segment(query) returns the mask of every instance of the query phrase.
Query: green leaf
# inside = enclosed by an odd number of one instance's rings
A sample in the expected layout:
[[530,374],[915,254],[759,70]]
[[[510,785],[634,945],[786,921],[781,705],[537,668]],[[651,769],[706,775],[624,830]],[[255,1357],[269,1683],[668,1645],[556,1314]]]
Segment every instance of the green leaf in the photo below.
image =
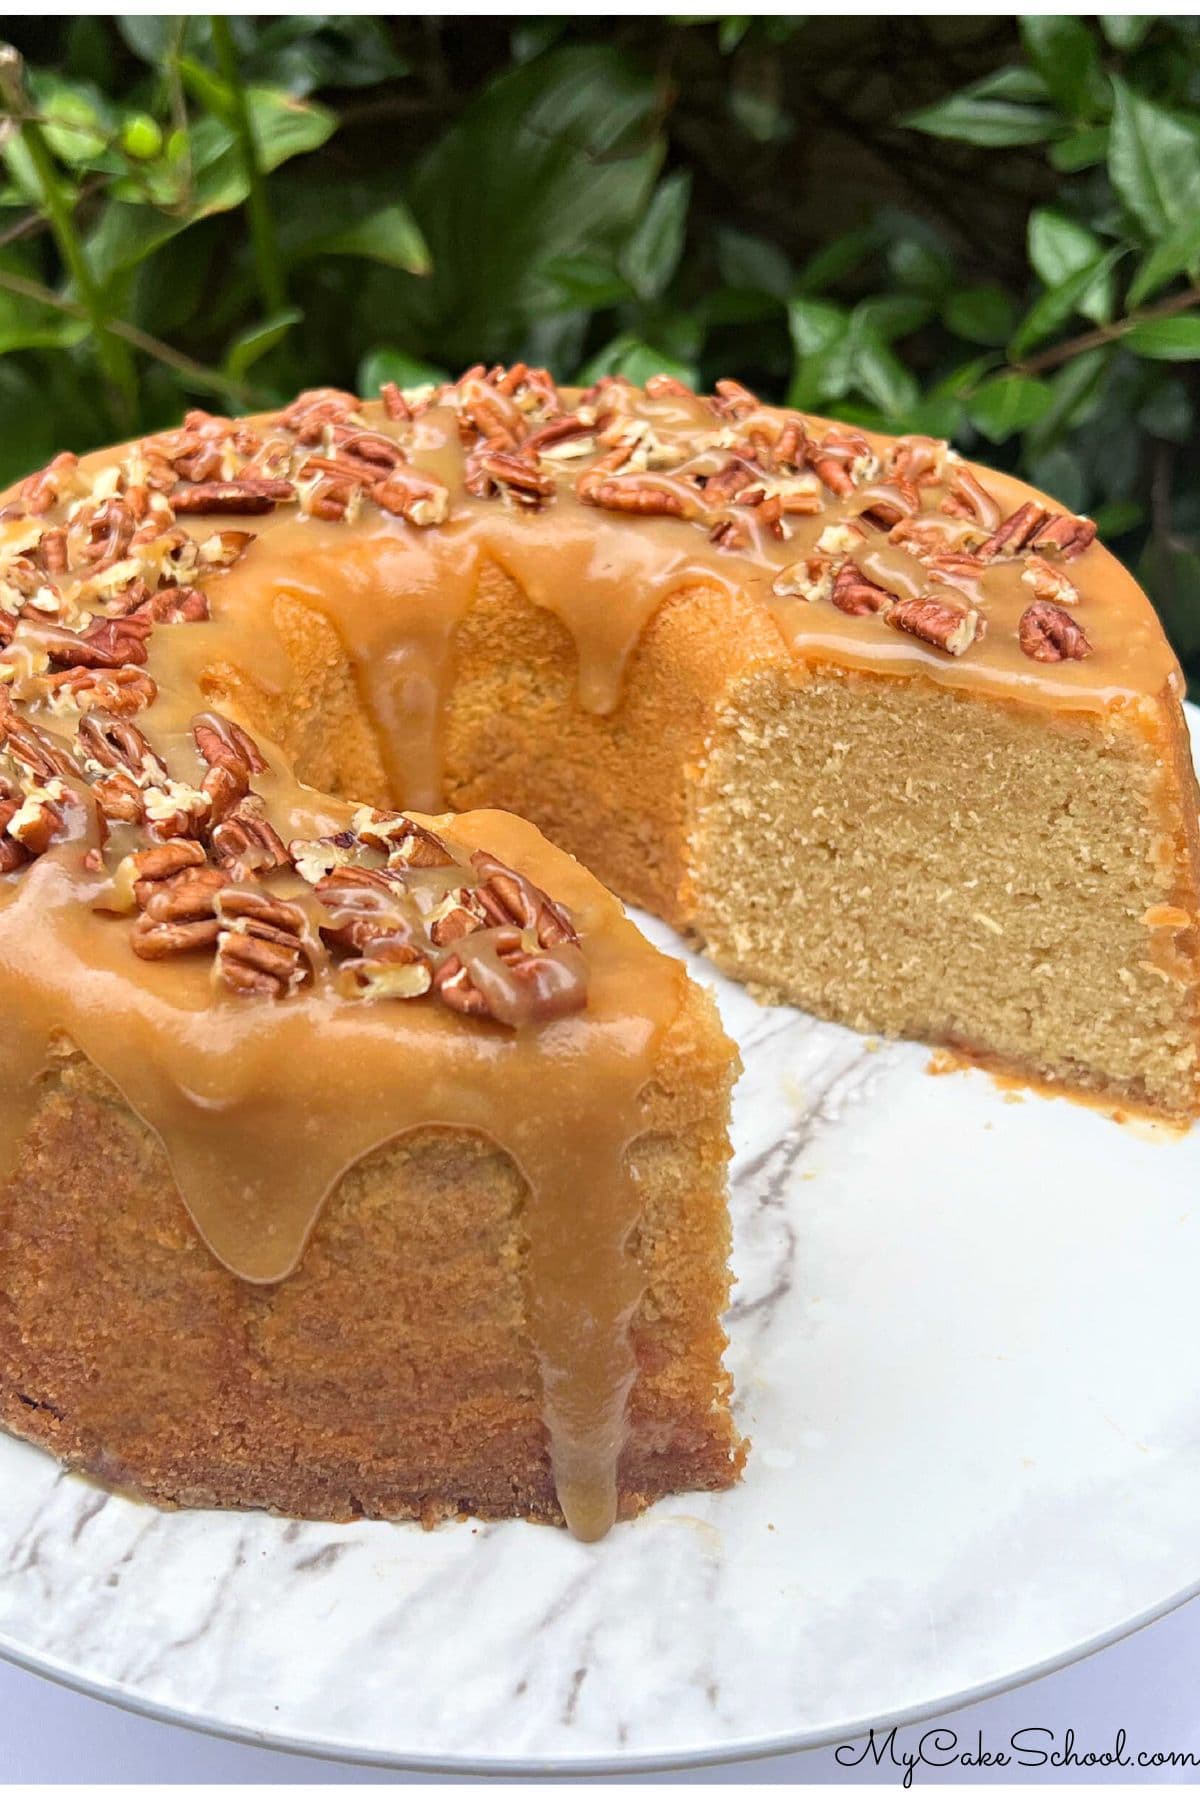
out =
[[[87,243],[88,257],[98,282],[104,286],[197,221],[241,206],[249,191],[241,156],[231,130],[216,117],[202,120],[190,135],[194,177],[191,206],[183,213],[165,211],[125,198],[123,187],[115,191],[123,196],[109,200]],[[249,88],[245,91],[261,166],[268,174],[292,158],[319,148],[336,129],[336,117],[326,109],[274,90]]]
[[[1145,509],[1139,502],[1132,500],[1115,500],[1096,507],[1092,515],[1101,539],[1107,543],[1113,539],[1135,529],[1145,521]],[[1079,512],[1083,506],[1074,506],[1072,510]]]
[[538,318],[561,311],[564,295],[549,270],[562,257],[585,255],[612,264],[643,214],[665,151],[653,78],[607,45],[560,48],[503,74],[463,110],[422,165],[410,190],[409,200],[429,247],[434,269],[418,295],[404,296],[412,325],[424,335],[437,328],[441,349],[457,363],[503,354],[515,334]]
[[886,344],[910,335],[929,319],[933,311],[932,304],[925,298],[914,295],[884,295],[863,300],[855,311],[861,325]]
[[1106,378],[1114,360],[1112,348],[1098,347],[1074,357],[1049,379],[1054,399],[1049,409],[1029,431],[1026,441],[1027,454],[1043,454],[1068,430],[1079,426],[1095,413],[1102,399]]
[[1050,163],[1059,172],[1072,173],[1104,162],[1107,158],[1110,134],[1108,126],[1096,126],[1074,132],[1050,146],[1048,154]]
[[836,398],[848,392],[857,392],[869,400],[889,419],[904,413],[918,402],[919,390],[915,378],[887,346],[871,324],[871,302],[863,302],[851,315],[846,328],[823,355],[824,367],[823,389],[825,397]]
[[1031,265],[1046,286],[1053,288],[1103,254],[1103,245],[1091,230],[1063,213],[1052,208],[1038,207],[1030,215],[1028,229],[1028,248]]
[[1027,314],[1009,346],[1010,360],[1018,361],[1034,346],[1049,337],[1079,310],[1084,299],[1092,294],[1096,286],[1116,264],[1123,252],[1118,248],[1109,251],[1085,265],[1056,286],[1042,294]]
[[887,252],[888,267],[897,285],[936,300],[943,298],[954,279],[954,265],[949,253],[936,244],[907,234],[896,238],[889,244]]
[[[1048,288],[1056,288],[1086,267],[1099,261],[1104,256],[1104,247],[1099,238],[1085,226],[1055,209],[1036,207],[1030,216],[1028,231],[1028,253],[1033,268]],[[1082,316],[1099,323],[1111,319],[1113,304],[1112,284],[1107,271],[1081,295],[1076,308]]]
[[254,364],[282,341],[291,327],[302,319],[303,315],[299,309],[288,308],[250,327],[239,334],[228,348],[224,361],[224,368],[231,380],[241,382]]
[[545,273],[558,287],[566,305],[597,310],[634,298],[628,281],[604,259],[583,253],[578,255],[558,257],[546,265]]
[[245,89],[245,98],[260,164],[267,174],[292,158],[317,149],[333,135],[338,123],[336,115],[328,109],[309,100],[303,100],[276,89],[251,85]]
[[1052,107],[1038,102],[1047,94],[1043,84],[1029,70],[1003,70],[940,101],[906,116],[901,123],[929,135],[987,147],[1003,147],[1047,142],[1063,132],[1063,121]]
[[1194,273],[1200,262],[1200,212],[1171,229],[1153,248],[1139,267],[1129,288],[1126,304],[1130,307],[1137,307],[1184,271]]
[[644,301],[658,298],[666,289],[678,266],[683,251],[691,187],[691,173],[678,172],[664,179],[654,192],[643,216],[621,250],[618,266],[637,296]]
[[1001,443],[1038,421],[1049,408],[1053,398],[1053,391],[1046,382],[1016,373],[1001,374],[983,384],[968,403],[968,415],[975,427],[992,443]]
[[776,245],[765,239],[745,233],[731,226],[721,226],[717,234],[717,262],[722,281],[730,288],[761,292],[785,301],[794,286],[795,279],[791,264],[785,253]]
[[32,71],[29,76],[30,93],[42,121],[46,141],[56,156],[69,166],[93,167],[102,158],[116,130],[115,113],[107,99],[92,84],[68,82],[51,71]]
[[797,355],[801,357],[817,356],[828,350],[845,332],[849,318],[845,309],[831,302],[796,295],[789,303],[788,308],[789,330]]
[[1108,161],[1111,182],[1128,209],[1152,238],[1160,237],[1200,211],[1200,140],[1185,121],[1114,76],[1112,80],[1115,102]]
[[417,275],[427,275],[431,266],[429,252],[420,229],[408,208],[402,201],[396,200],[332,236],[318,241],[315,247],[320,254],[363,256],[379,263]]
[[1003,345],[1011,335],[1016,319],[1016,305],[1011,295],[994,282],[961,290],[948,296],[942,310],[943,321],[948,329],[970,342],[986,345]]
[[1142,321],[1123,335],[1122,344],[1141,356],[1152,360],[1175,361],[1200,361],[1200,313]]
[[843,279],[854,271],[878,246],[878,235],[874,227],[862,227],[833,239],[814,254],[805,264],[797,283],[798,290],[807,293],[817,292]]
[[1024,15],[1020,21],[1021,37],[1027,52],[1053,98],[1065,114],[1072,119],[1091,119],[1106,106],[1108,95],[1101,68],[1098,47],[1090,29],[1080,18],[1067,15]]
[[356,379],[357,391],[365,397],[375,397],[386,382],[393,382],[402,389],[417,388],[430,384],[438,385],[452,378],[445,369],[389,347],[380,347],[371,351],[360,363]]
[[88,334],[88,324],[53,307],[5,289],[2,284],[5,272],[28,279],[34,272],[31,266],[13,252],[0,253],[0,356],[13,351],[42,348],[59,350],[81,342]]
[[1133,16],[1105,15],[1100,18],[1101,29],[1108,42],[1118,49],[1124,51],[1131,51],[1139,46],[1155,22],[1154,16]]

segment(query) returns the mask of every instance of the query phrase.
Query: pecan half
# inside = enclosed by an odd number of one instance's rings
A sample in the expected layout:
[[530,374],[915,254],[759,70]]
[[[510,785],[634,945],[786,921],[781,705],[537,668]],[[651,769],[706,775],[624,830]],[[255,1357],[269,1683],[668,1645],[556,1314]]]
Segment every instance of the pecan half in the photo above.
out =
[[526,461],[524,456],[486,446],[468,457],[466,467],[466,484],[469,491],[483,498],[498,490],[508,495],[519,504],[534,508],[555,493],[554,479],[539,470],[535,461]]
[[919,596],[895,602],[884,615],[887,623],[895,629],[905,632],[946,653],[955,656],[962,655],[983,632],[982,616],[973,608],[956,606],[929,596]]
[[100,769],[122,771],[136,782],[146,779],[165,781],[168,773],[142,733],[130,722],[96,708],[87,713],[80,721],[77,734],[80,747],[86,760]]
[[294,991],[310,975],[310,965],[306,958],[307,920],[301,908],[255,890],[225,886],[216,898],[216,910],[220,928],[214,978],[236,993],[281,997]]
[[236,883],[243,883],[253,874],[288,865],[291,861],[286,846],[265,814],[262,801],[255,795],[246,795],[212,831],[211,840],[214,858]]
[[395,382],[388,381],[381,386],[381,398],[385,416],[394,421],[407,421],[412,417],[411,412],[402,392]]
[[170,494],[171,503],[175,511],[182,514],[263,514],[271,511],[279,504],[296,500],[296,487],[291,481],[250,478],[224,481],[209,480],[177,488]]
[[1088,548],[1095,538],[1097,529],[1094,522],[1087,518],[1066,514],[1058,514],[1052,516],[1032,540],[1036,550],[1057,550],[1066,560],[1072,560]]
[[979,548],[979,554],[985,558],[1015,556],[1032,544],[1051,516],[1048,510],[1036,502],[1029,501],[1002,520],[993,533]]
[[881,611],[893,601],[894,597],[889,591],[866,576],[849,558],[838,568],[829,598],[838,609],[854,617]]
[[945,495],[940,510],[948,516],[971,521],[985,533],[995,532],[1000,520],[1000,509],[994,498],[962,464],[952,462],[948,467]]
[[593,469],[581,476],[575,489],[580,500],[603,509],[646,516],[671,516],[690,519],[699,518],[704,510],[699,492],[689,493],[682,483],[649,473],[609,474]]
[[211,822],[217,825],[229,815],[248,794],[252,775],[264,772],[267,766],[252,738],[241,727],[216,711],[196,715],[192,722],[193,737],[202,759],[209,766],[200,788],[209,801]]
[[49,628],[39,635],[43,646],[54,661],[69,668],[116,669],[129,664],[145,664],[148,653],[146,641],[154,624],[150,618],[135,616],[119,618],[96,618],[79,634],[60,628]]
[[438,998],[452,1010],[468,1016],[487,1017],[514,1028],[561,1017],[584,1007],[587,997],[587,969],[579,950],[569,942],[545,952],[528,946],[524,933],[514,927],[502,927],[477,933],[460,940],[434,974],[433,987]]
[[212,948],[217,942],[220,928],[217,912],[217,897],[228,880],[221,871],[185,865],[179,874],[153,881],[142,913],[131,932],[131,945],[135,954],[146,960],[160,960],[196,950]]
[[484,884],[476,890],[476,896],[491,925],[515,925],[523,931],[532,931],[543,949],[564,943],[577,944],[578,938],[568,913],[533,882],[485,851],[474,851],[471,857],[472,866],[484,877]]
[[1022,613],[1018,629],[1020,647],[1026,655],[1039,662],[1058,662],[1064,660],[1081,660],[1090,654],[1092,647],[1082,628],[1074,618],[1062,608],[1048,601],[1037,601]]

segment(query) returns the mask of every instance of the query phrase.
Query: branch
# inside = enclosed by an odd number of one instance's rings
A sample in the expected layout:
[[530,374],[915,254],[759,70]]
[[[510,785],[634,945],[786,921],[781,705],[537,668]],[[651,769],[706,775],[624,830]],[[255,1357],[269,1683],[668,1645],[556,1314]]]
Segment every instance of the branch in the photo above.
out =
[[[108,330],[116,337],[184,377],[191,385],[203,391],[215,392],[243,407],[263,397],[260,391],[197,362],[158,339],[123,321],[108,320]],[[86,306],[65,298],[33,280],[5,271],[0,271],[0,289],[53,308],[72,317],[89,320]]]
[[1111,324],[1101,326],[1010,365],[1014,369],[1022,374],[1035,375],[1057,367],[1083,353],[1118,341],[1137,325],[1147,321],[1168,317],[1187,311],[1200,303],[1200,282],[1186,290],[1153,305],[1139,310]]
[[16,123],[38,179],[47,219],[63,262],[81,296],[82,314],[91,327],[101,368],[119,396],[118,422],[132,426],[137,404],[137,378],[135,366],[126,346],[114,334],[76,229],[72,209],[62,191],[57,167],[39,124],[29,116],[22,76],[22,61],[18,52],[8,45],[0,46],[0,100]]

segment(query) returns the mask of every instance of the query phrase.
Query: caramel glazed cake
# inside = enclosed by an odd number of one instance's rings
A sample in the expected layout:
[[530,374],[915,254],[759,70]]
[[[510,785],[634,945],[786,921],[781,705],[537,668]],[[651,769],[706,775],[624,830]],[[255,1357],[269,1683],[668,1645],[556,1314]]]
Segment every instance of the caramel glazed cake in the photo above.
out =
[[83,459],[60,454],[0,509],[0,1140],[9,1156],[0,1203],[0,1402],[5,1425],[81,1469],[163,1504],[267,1507],[311,1517],[527,1516],[593,1536],[667,1492],[732,1484],[745,1454],[731,1420],[720,1317],[728,1293],[727,1114],[736,1057],[707,995],[640,937],[606,887],[689,933],[732,976],[834,1021],[947,1045],[1008,1072],[1183,1124],[1197,1111],[1197,806],[1175,662],[1149,603],[1081,517],[923,437],[886,439],[767,406],[733,381],[702,399],[670,379],[559,392],[545,372],[519,365],[368,403],[330,389],[306,394],[277,416],[235,421],[192,412],[178,430]]

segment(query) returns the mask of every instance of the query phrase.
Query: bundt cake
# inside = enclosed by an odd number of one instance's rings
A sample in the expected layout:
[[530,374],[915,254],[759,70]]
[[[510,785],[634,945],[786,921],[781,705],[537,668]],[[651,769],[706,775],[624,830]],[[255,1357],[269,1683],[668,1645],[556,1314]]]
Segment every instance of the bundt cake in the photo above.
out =
[[939,1043],[1013,1074],[1183,1124],[1197,1112],[1200,843],[1178,668],[1149,603],[1083,520],[925,437],[886,438],[765,405],[732,381],[704,399],[670,379],[560,391],[545,372],[519,365],[373,401],[319,389],[278,414],[235,421],[192,412],[178,429],[86,458],[60,455],[0,506],[0,1138],[0,1405],[4,1424],[76,1465],[165,1504],[268,1506],[306,1516],[438,1517],[461,1511],[562,1520],[587,1537],[666,1492],[729,1484],[745,1454],[730,1418],[719,1316],[727,1296],[726,1121],[736,1059],[707,996],[641,938],[600,883],[685,930],[738,979],[843,1023]]

